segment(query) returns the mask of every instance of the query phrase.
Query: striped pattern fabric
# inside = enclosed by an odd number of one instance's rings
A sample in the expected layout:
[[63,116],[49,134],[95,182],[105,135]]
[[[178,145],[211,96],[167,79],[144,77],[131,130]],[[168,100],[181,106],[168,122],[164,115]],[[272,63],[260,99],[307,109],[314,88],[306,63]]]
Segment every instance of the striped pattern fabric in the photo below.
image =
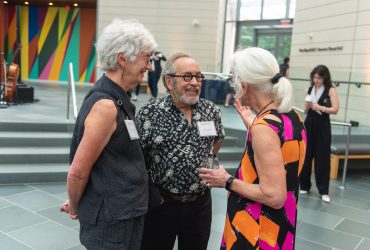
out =
[[[306,148],[306,134],[302,119],[297,113],[293,111],[284,114],[280,114],[275,110],[271,110],[259,116],[253,126],[260,124],[266,125],[273,129],[280,138],[282,155],[286,172],[287,194],[287,198],[282,209],[275,209],[249,199],[240,196],[234,192],[229,193],[227,213],[224,231],[221,246],[221,250],[232,250],[263,249],[276,250],[281,249],[286,250],[294,248],[296,226],[298,199],[299,177],[304,160]],[[259,180],[254,161],[254,154],[252,146],[252,134],[248,132],[246,148],[239,167],[236,174],[237,178],[249,184],[258,184]],[[264,117],[268,114],[272,114],[279,118],[282,122],[275,121]]]

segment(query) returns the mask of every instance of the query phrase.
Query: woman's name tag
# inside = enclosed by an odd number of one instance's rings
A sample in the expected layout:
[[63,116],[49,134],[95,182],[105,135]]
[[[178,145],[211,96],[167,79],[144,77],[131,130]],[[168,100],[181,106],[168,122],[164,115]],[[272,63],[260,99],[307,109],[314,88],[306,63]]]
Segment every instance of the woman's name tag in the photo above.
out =
[[213,136],[217,136],[217,133],[215,127],[214,121],[205,121],[203,122],[197,122],[199,132],[201,137]]
[[125,120],[125,123],[131,140],[134,140],[139,139],[139,136],[134,122],[132,121],[134,120]]

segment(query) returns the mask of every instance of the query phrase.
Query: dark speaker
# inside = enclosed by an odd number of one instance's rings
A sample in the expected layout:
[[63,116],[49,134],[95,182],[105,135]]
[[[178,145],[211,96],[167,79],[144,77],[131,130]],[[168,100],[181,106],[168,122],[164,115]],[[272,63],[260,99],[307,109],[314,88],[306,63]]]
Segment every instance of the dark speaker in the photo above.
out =
[[34,102],[34,88],[26,85],[17,85],[16,96],[16,101],[19,103],[27,103]]

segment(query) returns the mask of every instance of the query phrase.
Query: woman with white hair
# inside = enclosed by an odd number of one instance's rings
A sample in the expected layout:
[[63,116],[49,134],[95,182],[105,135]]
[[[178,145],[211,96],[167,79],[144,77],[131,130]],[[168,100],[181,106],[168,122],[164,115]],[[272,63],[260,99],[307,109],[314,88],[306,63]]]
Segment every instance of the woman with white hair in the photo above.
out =
[[294,249],[299,182],[299,175],[303,164],[306,147],[306,134],[301,117],[292,109],[293,95],[292,86],[288,79],[279,74],[279,66],[274,56],[269,52],[260,48],[248,48],[234,54],[233,63],[233,85],[236,90],[236,99],[235,107],[243,120],[248,130],[246,148],[235,176],[228,174],[222,165],[219,169],[200,168],[200,176],[208,187],[222,187],[229,191],[227,213],[221,249],[243,250],[248,249]]
[[61,206],[60,210],[69,214],[70,219],[79,219],[80,225],[80,242],[88,249],[140,249],[144,220],[148,204],[148,177],[135,123],[135,107],[130,101],[127,91],[143,81],[144,73],[151,68],[150,57],[157,45],[151,33],[139,22],[135,20],[125,20],[116,19],[105,28],[97,42],[97,54],[102,68],[105,72],[85,98],[81,107],[75,126],[70,152],[70,160],[71,164],[67,179],[68,200]]

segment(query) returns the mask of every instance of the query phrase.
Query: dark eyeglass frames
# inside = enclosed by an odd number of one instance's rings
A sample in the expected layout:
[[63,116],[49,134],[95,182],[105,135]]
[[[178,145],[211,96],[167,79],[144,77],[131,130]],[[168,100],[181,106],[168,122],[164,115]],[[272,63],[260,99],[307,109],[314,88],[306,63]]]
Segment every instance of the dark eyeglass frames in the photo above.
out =
[[184,75],[169,74],[166,76],[175,77],[181,77],[183,78],[185,82],[190,82],[193,78],[194,76],[196,80],[196,81],[200,82],[206,77],[201,73],[200,72],[196,74],[186,73],[182,74]]

